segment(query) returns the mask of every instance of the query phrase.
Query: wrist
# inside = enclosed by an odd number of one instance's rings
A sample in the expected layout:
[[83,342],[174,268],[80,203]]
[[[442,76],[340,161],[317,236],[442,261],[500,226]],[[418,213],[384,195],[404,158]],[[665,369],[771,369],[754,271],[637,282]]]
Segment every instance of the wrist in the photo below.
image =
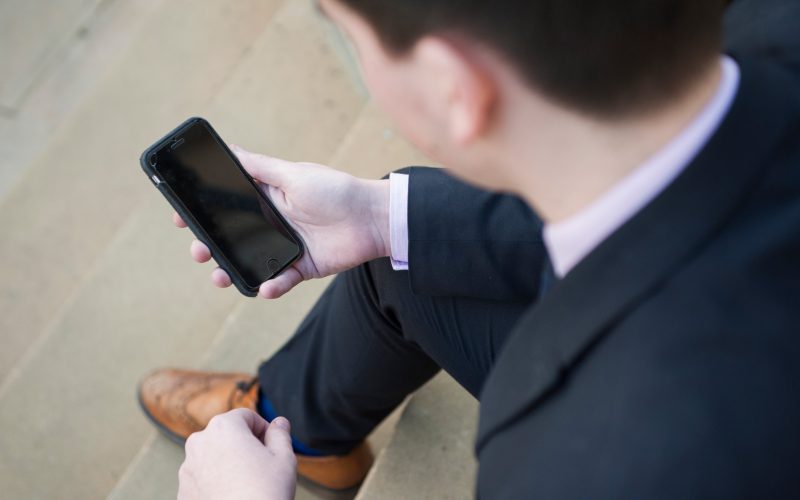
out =
[[391,257],[390,215],[390,182],[387,178],[382,180],[372,180],[364,181],[366,185],[369,196],[369,213],[372,238],[376,254],[375,258],[387,257]]

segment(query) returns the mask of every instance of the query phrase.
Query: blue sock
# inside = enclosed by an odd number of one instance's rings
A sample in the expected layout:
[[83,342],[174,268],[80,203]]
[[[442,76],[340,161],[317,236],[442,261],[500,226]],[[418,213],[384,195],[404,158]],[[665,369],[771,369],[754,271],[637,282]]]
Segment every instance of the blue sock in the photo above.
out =
[[[270,401],[261,394],[259,398],[258,409],[258,413],[269,422],[279,416],[270,402]],[[302,443],[292,436],[292,444],[293,448],[296,453],[308,456],[325,456],[327,454],[314,449]]]

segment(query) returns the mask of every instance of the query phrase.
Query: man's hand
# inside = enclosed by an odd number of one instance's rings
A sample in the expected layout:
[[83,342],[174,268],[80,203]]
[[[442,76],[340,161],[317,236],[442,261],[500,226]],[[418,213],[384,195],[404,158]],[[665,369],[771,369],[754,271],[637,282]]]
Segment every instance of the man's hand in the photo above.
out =
[[292,449],[289,423],[285,418],[279,417],[269,423],[252,411],[237,409],[213,418],[205,430],[191,435],[185,445],[186,457],[179,471],[179,483],[178,500],[211,500],[226,499],[249,500],[290,500],[294,498],[296,483],[296,459]]
[[[279,298],[302,281],[332,275],[377,258],[390,255],[389,227],[389,180],[375,181],[360,179],[324,166],[310,163],[294,163],[247,152],[233,145],[233,150],[248,173],[261,184],[263,189],[277,208],[304,241],[305,253],[294,265],[260,287],[259,295],[265,298]],[[201,242],[193,241],[190,252],[194,260],[203,263],[211,259],[209,249]],[[231,285],[230,277],[221,268],[212,271],[212,281],[216,286],[227,287]],[[187,227],[176,213],[173,220],[178,227]]]

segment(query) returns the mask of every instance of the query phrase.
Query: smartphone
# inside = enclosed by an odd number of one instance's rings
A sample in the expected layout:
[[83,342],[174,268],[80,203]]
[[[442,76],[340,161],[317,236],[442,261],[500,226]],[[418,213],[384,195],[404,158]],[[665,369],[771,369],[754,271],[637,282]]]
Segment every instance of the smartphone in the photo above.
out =
[[219,266],[229,274],[232,282],[243,295],[255,297],[261,284],[279,274],[303,255],[303,243],[209,123],[202,118],[192,117],[147,149],[141,156],[140,165],[150,180],[166,198],[198,239],[207,245]]

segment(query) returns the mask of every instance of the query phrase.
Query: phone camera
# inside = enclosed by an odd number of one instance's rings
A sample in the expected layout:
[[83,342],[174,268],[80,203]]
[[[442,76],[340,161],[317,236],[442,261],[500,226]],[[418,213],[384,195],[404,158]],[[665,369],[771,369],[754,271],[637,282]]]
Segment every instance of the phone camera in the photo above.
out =
[[151,167],[155,167],[157,163],[157,155],[153,154],[154,155],[151,155],[149,159],[149,163]]

